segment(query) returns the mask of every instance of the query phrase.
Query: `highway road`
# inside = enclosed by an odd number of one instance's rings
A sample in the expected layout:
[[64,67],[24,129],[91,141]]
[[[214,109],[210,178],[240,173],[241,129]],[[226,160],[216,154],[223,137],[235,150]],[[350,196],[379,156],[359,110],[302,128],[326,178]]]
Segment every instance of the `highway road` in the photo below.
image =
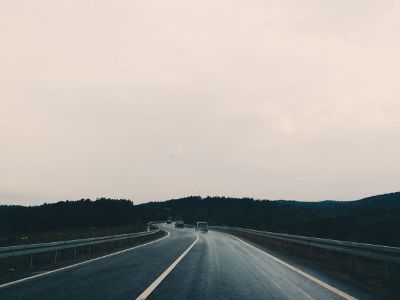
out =
[[374,297],[358,290],[338,287],[333,279],[317,277],[304,272],[299,267],[288,264],[248,243],[222,233],[212,232],[198,234],[191,229],[176,229],[171,225],[160,226],[171,234],[162,239],[130,250],[81,265],[7,286],[0,287],[0,299],[120,299],[135,299],[139,297],[148,297],[148,299],[309,299],[370,299]]

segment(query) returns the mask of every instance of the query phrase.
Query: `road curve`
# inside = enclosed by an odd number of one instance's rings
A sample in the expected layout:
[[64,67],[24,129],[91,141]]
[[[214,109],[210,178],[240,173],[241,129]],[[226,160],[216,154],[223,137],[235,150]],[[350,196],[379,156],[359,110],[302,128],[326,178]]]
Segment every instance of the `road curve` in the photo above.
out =
[[[169,225],[161,225],[171,233],[169,237],[154,243],[83,265],[6,287],[0,289],[0,299],[131,299],[135,299],[156,282],[156,286],[149,295],[148,299],[305,299],[346,299],[341,295],[302,275],[254,247],[228,235],[212,231],[201,235],[196,243],[197,235],[192,229],[176,229]],[[362,295],[361,299],[373,299],[368,295]],[[169,269],[167,276],[161,275]],[[163,280],[157,282],[160,274]]]
[[193,231],[185,230],[178,230],[171,227],[167,229],[171,234],[168,238],[109,257],[48,275],[1,288],[0,289],[0,299],[25,299],[56,300],[85,299],[92,300],[107,299],[134,299],[144,290],[188,248],[197,236]]

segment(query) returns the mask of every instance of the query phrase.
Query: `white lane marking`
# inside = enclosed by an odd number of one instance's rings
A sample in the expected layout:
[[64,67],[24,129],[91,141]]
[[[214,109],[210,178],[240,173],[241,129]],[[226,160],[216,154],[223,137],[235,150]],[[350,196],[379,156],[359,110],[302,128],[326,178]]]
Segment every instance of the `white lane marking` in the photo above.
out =
[[136,246],[116,252],[99,257],[78,263],[57,269],[42,273],[10,282],[0,285],[0,289],[8,286],[16,284],[33,279],[40,277],[41,277],[54,273],[69,269],[95,261],[99,260],[125,252],[154,243],[162,240],[169,237],[172,234],[168,231],[166,229],[167,235],[161,238],[152,241],[147,243]]
[[199,240],[199,236],[200,235],[196,234],[197,236],[196,240],[169,266],[149,287],[136,298],[138,300],[143,300],[147,298],[157,287],[168,275],[184,257],[192,248],[197,242]]
[[246,242],[235,236],[229,234],[221,233],[227,235],[236,239],[250,247],[255,249],[265,255],[279,263],[294,271],[303,276],[323,287],[329,290],[343,298],[347,300],[357,300],[357,299],[338,289],[320,280],[305,272],[300,270],[281,260]]

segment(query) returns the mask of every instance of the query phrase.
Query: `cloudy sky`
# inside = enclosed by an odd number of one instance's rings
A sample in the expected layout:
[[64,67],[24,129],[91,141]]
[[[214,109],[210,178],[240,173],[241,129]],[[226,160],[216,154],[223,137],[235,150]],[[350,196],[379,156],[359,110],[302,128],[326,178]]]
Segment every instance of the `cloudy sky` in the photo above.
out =
[[334,199],[344,200],[400,190],[400,2],[372,0],[303,1],[291,0],[186,0],[110,1],[0,0],[0,204],[37,204],[68,199],[107,197],[130,198],[136,203],[192,195],[248,196],[258,198],[311,200]]

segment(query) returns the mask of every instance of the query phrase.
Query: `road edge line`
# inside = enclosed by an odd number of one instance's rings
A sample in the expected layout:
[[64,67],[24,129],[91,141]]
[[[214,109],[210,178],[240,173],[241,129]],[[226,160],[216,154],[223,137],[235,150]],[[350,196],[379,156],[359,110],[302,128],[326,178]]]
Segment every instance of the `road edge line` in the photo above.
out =
[[301,275],[334,293],[339,296],[347,300],[358,300],[358,299],[340,290],[309,274],[291,265],[272,255],[252,245],[233,235],[220,232],[221,233],[232,237],[249,246],[253,248],[277,262],[292,270]]
[[163,229],[167,234],[167,235],[161,238],[151,241],[147,243],[135,246],[130,248],[115,252],[102,256],[81,262],[63,267],[61,268],[49,271],[35,275],[19,279],[11,282],[5,283],[0,285],[0,289],[13,285],[37,278],[49,275],[58,272],[73,268],[79,266],[92,262],[106,258],[132,250],[141,247],[157,242],[169,237],[172,234],[168,231]]
[[176,266],[186,255],[193,247],[197,242],[199,240],[199,236],[200,235],[196,234],[197,236],[196,240],[172,263],[153,283],[136,298],[136,300],[145,300],[169,274]]

